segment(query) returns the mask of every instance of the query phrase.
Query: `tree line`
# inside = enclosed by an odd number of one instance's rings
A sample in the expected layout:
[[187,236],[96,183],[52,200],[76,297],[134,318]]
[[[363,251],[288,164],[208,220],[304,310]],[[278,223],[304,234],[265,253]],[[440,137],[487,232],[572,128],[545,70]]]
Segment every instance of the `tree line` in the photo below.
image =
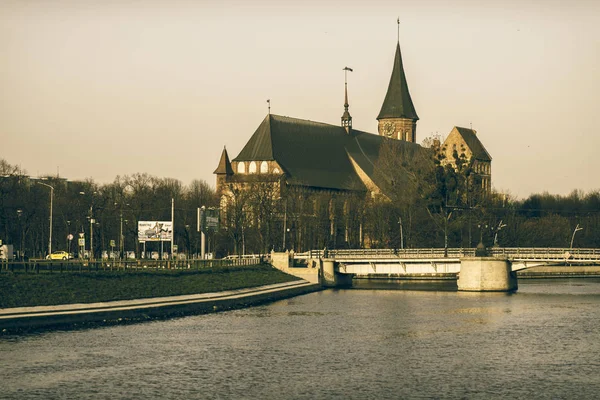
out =
[[[223,205],[211,186],[200,179],[185,185],[176,179],[156,177],[142,173],[116,177],[112,183],[100,184],[92,180],[74,181],[49,176],[40,180],[28,177],[23,170],[0,159],[0,237],[4,244],[13,244],[15,252],[31,257],[44,257],[48,250],[49,235],[50,189],[37,181],[54,187],[52,249],[76,252],[80,232],[84,234],[87,250],[91,228],[94,236],[94,253],[97,258],[104,251],[111,251],[110,242],[115,241],[115,250],[135,251],[138,256],[145,248],[137,241],[137,223],[142,220],[171,221],[171,198],[175,203],[174,240],[179,252],[191,255],[200,253],[200,235],[197,230],[197,211],[199,207],[221,207],[221,225],[219,231],[207,233],[208,251],[217,255],[260,253],[286,249],[305,251],[309,249],[375,247],[384,248],[475,247],[481,239],[486,246],[517,247],[569,247],[573,238],[575,247],[600,247],[600,191],[574,191],[568,195],[534,194],[523,200],[498,192],[484,193],[470,162],[459,160],[457,169],[441,163],[433,149],[414,152],[393,145],[382,148],[375,178],[386,195],[312,190],[308,188],[286,186],[285,182],[266,176],[258,176],[241,186],[232,186],[232,199]],[[160,243],[147,243],[145,251],[159,251]],[[70,243],[67,238],[70,233],[75,237]],[[572,236],[577,226],[583,229]]]

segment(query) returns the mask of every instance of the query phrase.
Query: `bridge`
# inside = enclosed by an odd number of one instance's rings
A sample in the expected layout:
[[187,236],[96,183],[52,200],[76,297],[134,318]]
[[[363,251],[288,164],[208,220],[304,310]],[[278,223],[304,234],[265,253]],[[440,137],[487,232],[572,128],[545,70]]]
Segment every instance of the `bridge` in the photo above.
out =
[[476,257],[476,248],[431,248],[427,249],[368,249],[314,250],[303,253],[293,254],[293,264],[300,265],[315,266],[315,259],[319,263],[325,284],[329,283],[333,286],[348,284],[354,278],[374,278],[378,277],[399,278],[413,277],[459,279],[459,287],[468,280],[475,276],[478,286],[484,287],[492,281],[508,281],[505,286],[516,289],[516,271],[541,266],[561,265],[565,266],[580,265],[600,265],[600,249],[532,248],[491,248],[486,250],[486,257]]

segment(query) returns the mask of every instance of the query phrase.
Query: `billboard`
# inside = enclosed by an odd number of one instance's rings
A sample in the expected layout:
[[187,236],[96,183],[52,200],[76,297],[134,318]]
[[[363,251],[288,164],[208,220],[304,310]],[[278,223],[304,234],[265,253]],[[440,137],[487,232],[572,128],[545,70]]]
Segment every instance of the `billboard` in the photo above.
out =
[[200,231],[206,233],[212,231],[217,231],[219,228],[219,209],[211,208],[206,209],[205,207],[200,210],[200,219],[199,217],[200,225]]
[[138,239],[140,242],[153,241],[171,241],[173,237],[173,225],[172,221],[138,221]]

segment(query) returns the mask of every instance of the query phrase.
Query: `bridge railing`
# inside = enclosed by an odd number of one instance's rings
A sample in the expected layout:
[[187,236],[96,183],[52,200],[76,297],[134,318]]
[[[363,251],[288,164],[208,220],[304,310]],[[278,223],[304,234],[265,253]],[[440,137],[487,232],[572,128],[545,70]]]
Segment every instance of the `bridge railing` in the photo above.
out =
[[[294,254],[294,258],[302,259],[309,258],[429,258],[453,258],[470,257],[475,256],[475,248],[426,248],[416,249],[413,248],[409,249],[355,249],[311,250],[304,253],[298,253]],[[513,259],[536,260],[566,260],[570,259],[585,260],[600,260],[600,249],[594,248],[532,248],[489,248],[487,253],[491,256]]]

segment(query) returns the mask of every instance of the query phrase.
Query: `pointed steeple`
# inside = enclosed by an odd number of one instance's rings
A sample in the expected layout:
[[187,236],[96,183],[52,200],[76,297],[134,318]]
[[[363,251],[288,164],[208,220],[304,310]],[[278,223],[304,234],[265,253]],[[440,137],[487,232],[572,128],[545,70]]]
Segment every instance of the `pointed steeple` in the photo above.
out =
[[403,66],[399,42],[397,44],[393,68],[386,96],[377,119],[379,120],[387,118],[404,118],[411,119],[415,121],[419,119],[416,112],[410,95],[406,78]]
[[347,133],[350,133],[352,126],[352,118],[349,112],[348,94],[347,89],[347,73],[348,71],[352,72],[353,70],[346,66],[343,70],[345,71],[345,95],[344,108],[344,112],[341,118],[341,126],[345,128]]
[[233,175],[233,170],[228,155],[226,148],[224,147],[219,163],[217,169],[212,173],[216,174]]

